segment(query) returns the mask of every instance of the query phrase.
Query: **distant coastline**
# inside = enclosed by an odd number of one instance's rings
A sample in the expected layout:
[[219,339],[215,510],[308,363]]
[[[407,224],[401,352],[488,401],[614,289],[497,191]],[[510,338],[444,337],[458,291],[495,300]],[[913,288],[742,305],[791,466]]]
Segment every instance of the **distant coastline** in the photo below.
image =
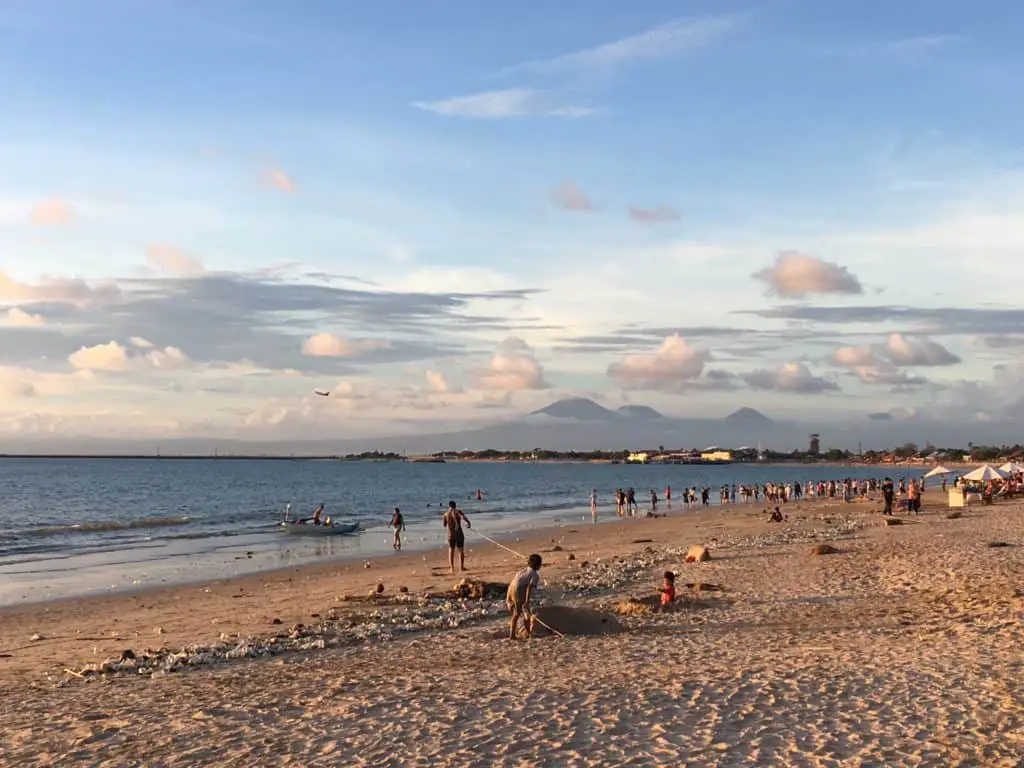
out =
[[[427,456],[393,456],[389,457],[321,455],[253,454],[188,454],[174,455],[152,454],[112,454],[2,453],[0,459],[42,460],[187,461],[264,461],[393,463],[426,464],[436,463],[481,464],[550,464],[643,465],[618,459],[600,458],[511,458],[447,456],[443,459]],[[754,464],[853,467],[886,466],[900,468],[918,468],[926,469],[939,463],[951,468],[971,467],[984,460],[980,459],[970,461],[954,460],[931,461],[913,460],[886,461],[849,459],[843,460],[800,458],[781,456],[772,456],[761,461],[750,460],[685,464],[680,466],[722,467],[734,464]]]

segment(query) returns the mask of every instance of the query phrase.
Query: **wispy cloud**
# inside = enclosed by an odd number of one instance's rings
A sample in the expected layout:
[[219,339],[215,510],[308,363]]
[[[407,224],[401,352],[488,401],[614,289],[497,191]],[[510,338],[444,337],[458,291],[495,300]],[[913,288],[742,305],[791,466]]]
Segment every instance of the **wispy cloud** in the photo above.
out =
[[670,206],[662,204],[652,208],[643,208],[634,206],[629,209],[629,217],[635,221],[648,224],[661,223],[665,223],[680,220],[681,216],[679,212]]
[[964,40],[963,36],[941,34],[943,35],[930,35],[909,37],[887,42],[882,46],[883,50],[900,56],[911,57],[917,57],[930,55]]
[[593,114],[596,110],[581,106],[559,105],[549,92],[528,88],[512,88],[501,90],[496,90],[436,101],[425,102],[421,101],[413,102],[413,107],[445,116],[486,119],[495,119],[534,116],[577,118]]
[[68,203],[58,197],[38,203],[30,212],[29,219],[33,225],[44,227],[49,226],[57,226],[71,222],[75,216],[74,211]]
[[594,202],[574,183],[569,180],[549,191],[549,198],[554,205],[569,211],[592,211],[596,209]]
[[275,189],[291,194],[295,192],[296,188],[295,181],[286,172],[279,168],[269,168],[264,171],[263,178],[264,184]]
[[505,68],[500,74],[552,74],[576,71],[606,70],[633,61],[666,59],[704,49],[716,43],[742,26],[748,19],[747,14],[730,14],[676,20],[618,40],[553,58],[529,61]]

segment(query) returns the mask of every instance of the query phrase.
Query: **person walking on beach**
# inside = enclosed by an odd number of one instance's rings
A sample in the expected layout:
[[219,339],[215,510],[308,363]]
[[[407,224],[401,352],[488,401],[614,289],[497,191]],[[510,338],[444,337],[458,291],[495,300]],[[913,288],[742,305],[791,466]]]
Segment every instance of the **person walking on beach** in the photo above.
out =
[[398,506],[394,507],[390,525],[394,530],[393,548],[396,550],[401,550],[401,533],[405,531],[404,519]]
[[507,605],[511,614],[509,640],[515,640],[518,636],[518,624],[522,617],[527,638],[532,637],[532,612],[530,604],[535,589],[539,583],[539,570],[542,565],[542,557],[538,554],[530,554],[527,563],[527,568],[517,573],[509,584],[506,599]]
[[597,508],[598,504],[597,493],[596,489],[592,489],[590,496],[590,502],[591,508],[592,520],[595,524],[597,521]]
[[626,504],[627,510],[630,516],[634,516],[637,510],[637,505],[635,495],[635,491],[631,486],[626,493]]
[[889,516],[893,516],[893,503],[895,494],[894,489],[893,482],[890,478],[886,477],[882,485],[882,491],[885,507],[884,505],[883,515]]
[[655,490],[651,488],[650,493],[650,500],[651,510],[652,514],[656,513],[657,509],[658,502],[658,498]]
[[451,573],[455,574],[455,552],[458,548],[460,561],[460,571],[465,571],[465,533],[462,527],[463,521],[468,529],[472,527],[470,521],[463,511],[457,507],[455,501],[450,501],[448,509],[443,516],[442,521],[448,532],[449,560]]

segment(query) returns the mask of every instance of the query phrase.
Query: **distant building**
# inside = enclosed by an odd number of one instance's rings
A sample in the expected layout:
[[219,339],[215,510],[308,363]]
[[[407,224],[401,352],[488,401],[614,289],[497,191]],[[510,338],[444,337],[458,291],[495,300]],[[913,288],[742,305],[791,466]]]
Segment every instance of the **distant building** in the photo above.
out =
[[713,463],[730,463],[732,460],[732,455],[730,451],[726,451],[716,449],[703,452],[700,457],[702,462]]
[[813,456],[820,455],[820,435],[816,433],[809,435],[809,446],[808,453]]
[[649,458],[649,454],[645,452],[641,452],[637,453],[630,453],[627,458],[627,463],[640,463],[644,464],[648,463]]

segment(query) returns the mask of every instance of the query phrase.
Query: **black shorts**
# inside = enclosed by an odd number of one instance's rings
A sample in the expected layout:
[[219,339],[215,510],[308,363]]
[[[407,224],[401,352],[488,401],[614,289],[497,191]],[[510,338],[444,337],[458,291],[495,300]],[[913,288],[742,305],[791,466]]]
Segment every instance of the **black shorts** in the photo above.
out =
[[454,535],[450,534],[448,542],[450,549],[464,549],[465,543],[465,536],[464,531],[460,529]]

